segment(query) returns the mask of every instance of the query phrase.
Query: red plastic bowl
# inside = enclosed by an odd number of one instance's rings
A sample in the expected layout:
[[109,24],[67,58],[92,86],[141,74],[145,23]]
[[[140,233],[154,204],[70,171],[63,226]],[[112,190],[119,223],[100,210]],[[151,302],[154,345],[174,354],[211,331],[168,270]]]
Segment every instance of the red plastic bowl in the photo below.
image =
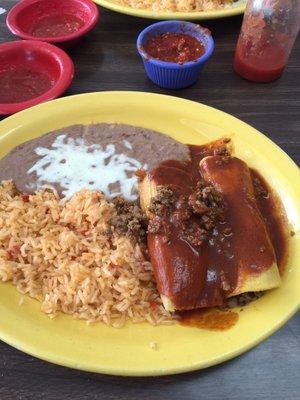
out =
[[[0,115],[12,114],[27,108],[55,98],[59,96],[68,88],[72,81],[74,74],[74,66],[72,61],[68,55],[61,49],[48,43],[37,41],[20,40],[0,44],[0,92]],[[10,102],[4,102],[5,98],[12,99]],[[19,103],[18,98],[23,98]]]
[[[8,27],[12,33],[23,39],[36,40],[57,44],[63,47],[68,47],[74,45],[81,37],[94,28],[98,21],[99,17],[99,12],[97,6],[90,0],[24,0],[18,2],[8,13],[6,21]],[[51,30],[55,29],[55,36],[47,35],[47,30],[45,30],[47,23]],[[43,29],[43,34],[41,35],[41,29]]]

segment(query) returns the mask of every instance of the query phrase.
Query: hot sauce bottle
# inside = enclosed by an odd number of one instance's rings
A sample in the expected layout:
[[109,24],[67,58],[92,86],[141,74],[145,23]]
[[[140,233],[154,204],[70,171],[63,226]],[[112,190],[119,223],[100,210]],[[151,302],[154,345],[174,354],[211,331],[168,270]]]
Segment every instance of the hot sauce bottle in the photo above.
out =
[[284,69],[296,38],[300,27],[300,0],[248,0],[241,30],[236,49],[234,61],[234,68],[237,73],[248,80],[256,82],[269,82],[278,79],[281,75]]

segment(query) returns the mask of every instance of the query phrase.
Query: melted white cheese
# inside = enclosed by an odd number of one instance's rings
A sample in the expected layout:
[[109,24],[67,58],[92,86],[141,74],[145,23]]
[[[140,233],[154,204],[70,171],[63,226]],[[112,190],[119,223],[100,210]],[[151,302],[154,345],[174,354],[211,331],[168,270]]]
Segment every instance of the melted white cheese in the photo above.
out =
[[[36,154],[42,157],[26,172],[29,174],[35,172],[38,179],[38,187],[41,187],[46,182],[59,184],[62,188],[64,197],[70,197],[76,192],[83,189],[100,190],[109,198],[115,197],[121,195],[127,200],[132,201],[137,199],[137,178],[134,172],[142,168],[147,170],[147,165],[142,165],[139,161],[124,154],[117,154],[114,144],[109,144],[104,150],[99,144],[87,145],[82,138],[73,139],[64,135],[59,135],[55,140],[50,148],[38,147],[35,150]],[[117,189],[112,190],[112,185],[117,186]]]
[[123,142],[125,146],[126,147],[130,150],[132,150],[132,144],[127,140],[123,140]]

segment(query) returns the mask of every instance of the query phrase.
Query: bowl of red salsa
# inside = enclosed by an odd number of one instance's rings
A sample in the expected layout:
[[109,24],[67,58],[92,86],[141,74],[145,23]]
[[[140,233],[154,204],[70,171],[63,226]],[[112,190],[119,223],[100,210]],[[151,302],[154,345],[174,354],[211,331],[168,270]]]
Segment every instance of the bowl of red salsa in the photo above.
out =
[[15,113],[24,109],[55,98],[61,95],[68,87],[72,81],[74,73],[74,68],[73,63],[69,56],[61,49],[55,46],[45,42],[24,40],[13,41],[0,44],[0,115],[6,115]]
[[68,47],[73,45],[84,35],[94,28],[99,18],[99,12],[97,6],[90,0],[24,0],[18,2],[8,13],[6,22],[8,27],[12,33],[23,39],[44,41],[64,47]]
[[197,24],[181,21],[162,21],[149,26],[140,33],[137,40],[137,49],[143,61],[146,73],[150,79],[159,86],[168,89],[181,89],[192,85],[198,80],[201,72],[206,62],[212,54],[214,49],[214,41],[209,30]]

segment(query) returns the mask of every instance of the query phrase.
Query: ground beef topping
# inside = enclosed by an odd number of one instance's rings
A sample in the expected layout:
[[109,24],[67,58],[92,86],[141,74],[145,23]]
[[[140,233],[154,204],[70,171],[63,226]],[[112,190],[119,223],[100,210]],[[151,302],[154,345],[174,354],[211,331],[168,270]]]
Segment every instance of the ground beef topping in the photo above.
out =
[[158,191],[155,197],[151,199],[151,202],[148,210],[155,215],[161,217],[173,211],[175,203],[175,199],[174,192],[170,187],[165,187],[163,186],[158,188]]
[[138,205],[135,203],[128,202],[121,197],[118,197],[113,200],[116,209],[117,215],[112,218],[110,222],[118,234],[123,235],[127,235],[134,239],[138,242],[141,243],[145,242],[146,237],[147,225],[147,220],[146,216]]
[[203,241],[207,240],[211,232],[218,222],[224,219],[225,206],[221,195],[212,186],[201,180],[197,184],[191,195],[180,194],[179,190],[170,186],[166,187],[159,187],[157,194],[151,201],[149,209],[153,216],[150,220],[148,228],[148,233],[158,234],[162,235],[166,242],[170,240],[171,233],[175,228],[179,237],[184,240],[195,246],[201,246]]
[[265,292],[247,292],[239,295],[228,298],[225,303],[224,308],[229,308],[242,307],[253,301],[258,299],[263,296]]

